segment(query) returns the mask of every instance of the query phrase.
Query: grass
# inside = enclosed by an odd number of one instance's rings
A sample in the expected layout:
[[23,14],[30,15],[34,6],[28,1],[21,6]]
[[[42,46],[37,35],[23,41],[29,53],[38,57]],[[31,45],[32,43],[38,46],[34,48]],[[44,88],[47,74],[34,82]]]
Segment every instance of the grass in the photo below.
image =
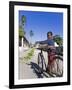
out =
[[28,53],[23,57],[23,60],[27,60],[26,61],[31,59],[34,53],[34,48],[30,49]]

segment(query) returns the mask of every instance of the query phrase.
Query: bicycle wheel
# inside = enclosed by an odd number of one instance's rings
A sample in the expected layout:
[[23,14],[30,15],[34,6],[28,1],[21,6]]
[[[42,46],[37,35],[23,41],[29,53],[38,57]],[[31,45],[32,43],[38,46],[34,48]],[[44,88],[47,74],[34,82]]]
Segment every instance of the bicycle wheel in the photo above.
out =
[[39,69],[39,73],[42,73],[43,69],[43,62],[41,53],[39,53],[38,56],[38,63]]
[[52,62],[51,72],[57,76],[55,77],[62,77],[63,75],[63,59],[61,57],[57,56],[53,59],[55,59],[53,63]]

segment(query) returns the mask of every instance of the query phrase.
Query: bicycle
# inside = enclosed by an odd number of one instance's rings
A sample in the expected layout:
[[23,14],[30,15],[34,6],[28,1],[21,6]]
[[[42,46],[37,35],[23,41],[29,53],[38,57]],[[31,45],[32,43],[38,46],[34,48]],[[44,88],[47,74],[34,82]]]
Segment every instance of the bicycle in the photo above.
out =
[[[55,57],[53,58],[57,61],[56,62],[57,69],[55,73],[53,72],[49,72],[50,74],[55,76],[58,77],[56,76],[62,77],[63,75],[63,66],[61,70],[59,64],[61,62],[63,65],[63,55],[64,54],[60,53],[59,48],[61,47],[56,47]],[[39,73],[42,74],[44,70],[45,72],[46,70],[46,66],[45,59],[43,55],[43,54],[42,50],[43,51],[49,52],[50,50],[47,48],[36,48],[41,51],[38,55],[38,65],[40,68],[39,69]],[[45,70],[44,68],[45,66]]]

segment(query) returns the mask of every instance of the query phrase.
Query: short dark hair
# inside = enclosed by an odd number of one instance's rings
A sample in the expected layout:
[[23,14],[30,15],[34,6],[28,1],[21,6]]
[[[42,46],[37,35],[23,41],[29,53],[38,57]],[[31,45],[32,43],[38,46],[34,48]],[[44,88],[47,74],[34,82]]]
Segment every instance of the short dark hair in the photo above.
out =
[[53,34],[50,30],[48,33],[47,31],[47,37],[49,34],[53,35]]

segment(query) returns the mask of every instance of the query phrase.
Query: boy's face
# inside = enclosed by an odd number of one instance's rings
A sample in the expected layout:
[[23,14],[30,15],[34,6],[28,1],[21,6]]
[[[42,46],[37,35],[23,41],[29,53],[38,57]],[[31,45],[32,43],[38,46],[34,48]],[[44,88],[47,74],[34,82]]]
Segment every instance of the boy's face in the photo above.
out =
[[53,37],[54,36],[49,33],[47,37],[48,39],[52,39]]

